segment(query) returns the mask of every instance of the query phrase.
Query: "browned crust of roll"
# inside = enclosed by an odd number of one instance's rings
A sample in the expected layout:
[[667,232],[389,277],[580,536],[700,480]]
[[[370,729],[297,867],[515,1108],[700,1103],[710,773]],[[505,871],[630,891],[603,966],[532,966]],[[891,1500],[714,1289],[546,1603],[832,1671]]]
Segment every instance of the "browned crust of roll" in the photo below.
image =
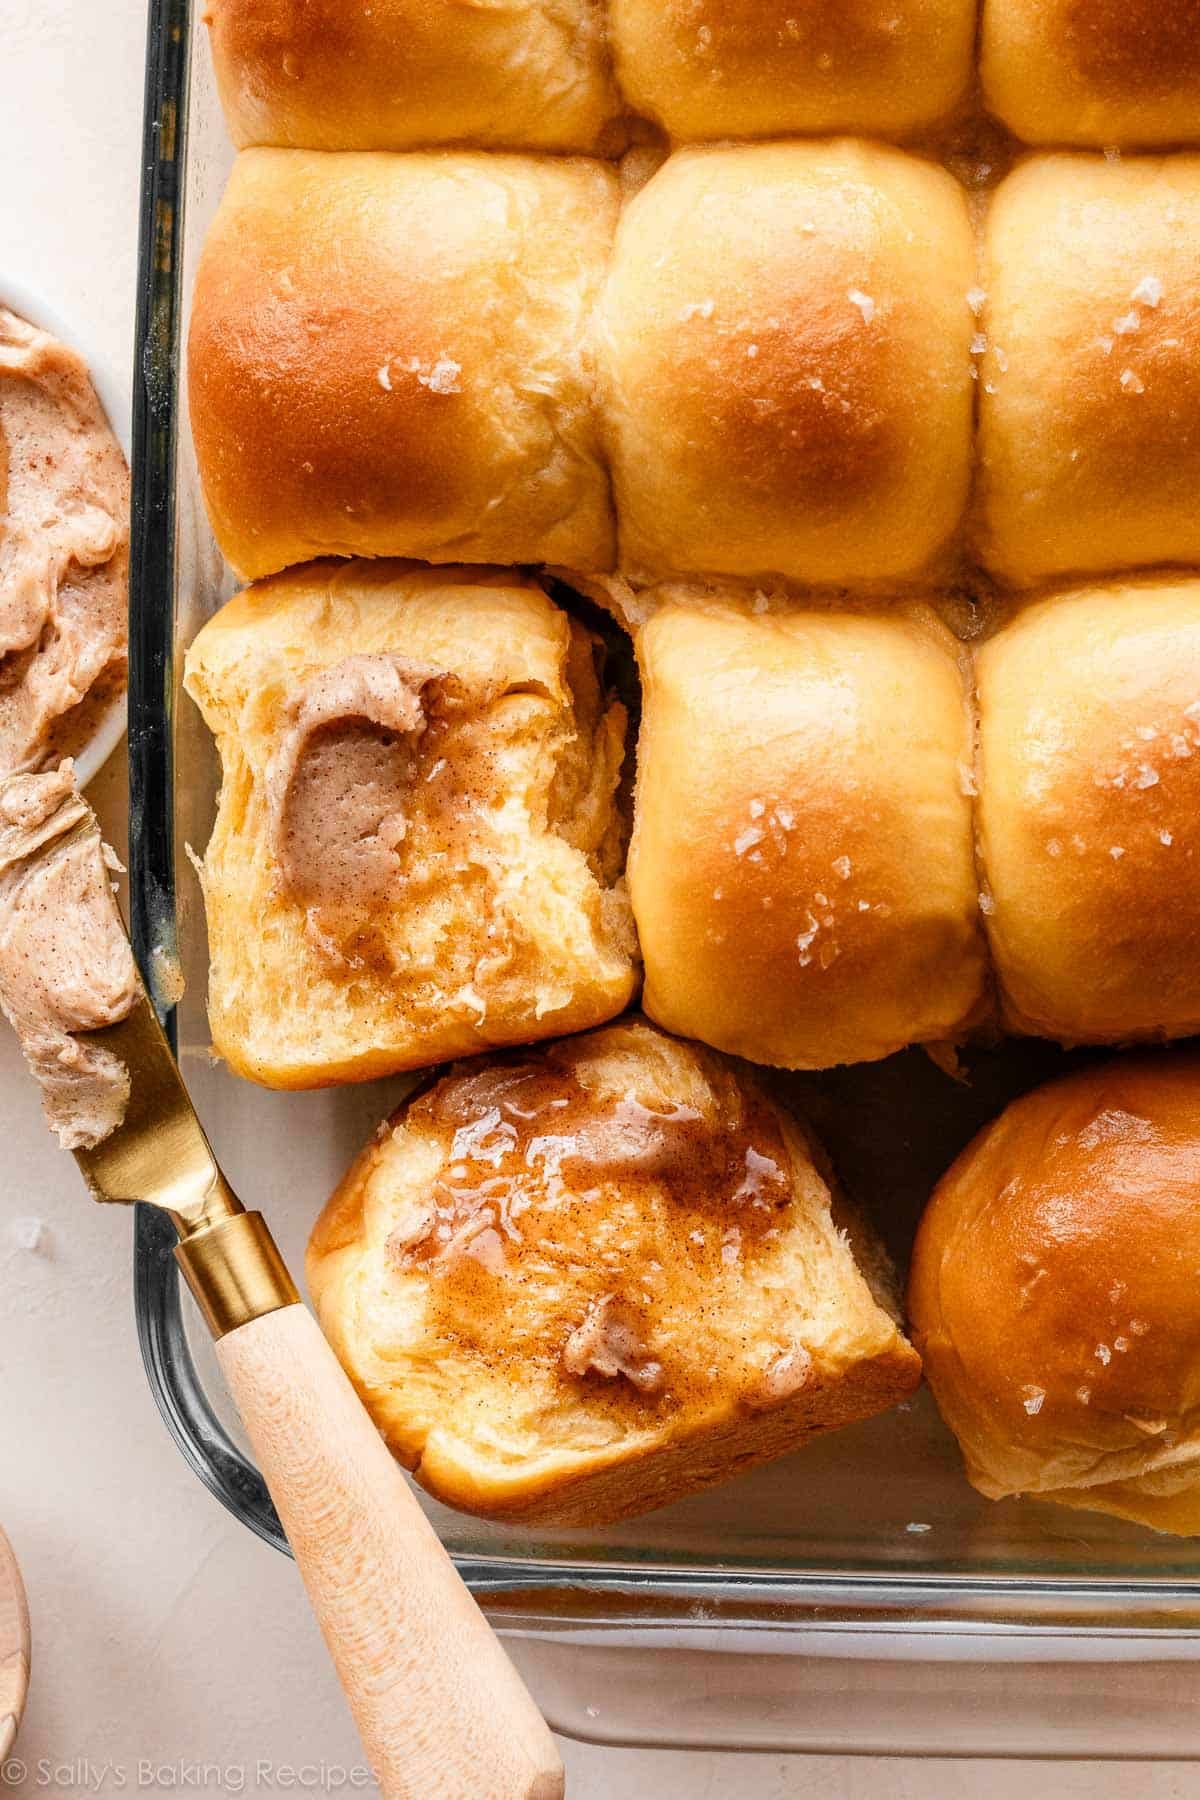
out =
[[527,6],[461,5],[442,0],[379,0],[347,7],[344,0],[209,0],[207,12],[215,71],[227,121],[237,146],[263,145],[330,150],[403,150],[441,144],[507,149],[615,151],[622,140],[620,104],[607,63],[600,0],[536,0]]
[[617,214],[617,175],[600,162],[446,152],[406,156],[261,149],[241,153],[206,244],[196,280],[189,343],[189,401],[199,471],[215,535],[228,560],[244,576],[259,577],[320,555],[405,555],[431,562],[559,563],[594,570],[611,566],[613,525],[593,414],[587,326]]
[[1200,1062],[1194,1054],[1119,1059],[1037,1090],[1012,1105],[971,1144],[939,1184],[918,1230],[908,1296],[914,1336],[942,1414],[959,1439],[972,1483],[992,1498],[1020,1494],[1112,1513],[1173,1532],[1200,1532],[1200,1313],[1196,1306],[1196,1271],[1200,1260]]

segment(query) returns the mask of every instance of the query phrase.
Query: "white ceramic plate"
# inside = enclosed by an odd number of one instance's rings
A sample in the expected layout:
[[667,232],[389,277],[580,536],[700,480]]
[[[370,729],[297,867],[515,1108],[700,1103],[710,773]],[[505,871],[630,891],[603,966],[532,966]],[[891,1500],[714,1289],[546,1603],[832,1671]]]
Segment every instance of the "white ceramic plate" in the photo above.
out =
[[0,1762],[7,1757],[15,1739],[24,1709],[28,1683],[30,1648],[29,1622],[25,1596],[19,1570],[7,1539],[0,1530]]
[[[94,354],[85,329],[81,330],[26,283],[15,280],[0,270],[0,304],[74,348],[86,361],[92,381],[112,429],[128,460],[130,456],[130,398],[123,384],[101,358]],[[78,782],[83,787],[94,778],[126,733],[126,695],[122,691],[104,711],[90,739],[75,758]]]

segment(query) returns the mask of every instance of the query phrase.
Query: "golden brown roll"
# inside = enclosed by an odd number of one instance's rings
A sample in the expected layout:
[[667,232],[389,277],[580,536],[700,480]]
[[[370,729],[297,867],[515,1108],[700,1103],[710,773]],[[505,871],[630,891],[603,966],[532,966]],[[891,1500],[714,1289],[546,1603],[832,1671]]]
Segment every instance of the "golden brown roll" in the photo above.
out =
[[1196,1300],[1200,1261],[1200,1063],[1194,1055],[1118,1060],[1040,1089],[1016,1102],[966,1150],[936,1189],[917,1236],[909,1294],[913,1333],[940,1410],[961,1445],[971,1482],[991,1499],[1020,1494],[1131,1519],[1168,1533],[1200,1534],[1200,1310]]
[[947,173],[890,149],[843,141],[686,150],[673,156],[624,211],[599,316],[603,403],[619,513],[622,568],[634,576],[706,573],[842,584],[915,574],[953,536],[966,500],[971,452],[970,307],[975,256],[963,193]]
[[260,576],[321,554],[404,555],[431,561],[557,562],[586,569],[610,566],[612,534],[607,480],[599,456],[584,331],[610,245],[617,203],[613,170],[586,160],[455,154],[398,156],[261,149],[242,152],[204,249],[195,289],[189,347],[189,407],[200,473],[214,532],[227,559],[245,576]]
[[644,1511],[797,1448],[813,1434],[881,1411],[916,1387],[921,1365],[857,1264],[806,1136],[749,1078],[717,1057],[632,1021],[536,1051],[457,1069],[400,1110],[359,1157],[316,1225],[308,1256],[308,1281],[322,1326],[390,1447],[431,1493],[450,1505],[487,1516],[591,1526]]
[[665,1027],[758,1062],[808,1069],[881,1058],[907,1044],[953,1037],[981,1005],[983,973],[970,815],[970,723],[956,643],[927,608],[898,605],[876,615],[813,609],[762,615],[668,591],[639,637],[644,703],[629,882],[646,968],[645,1010]]
[[1060,595],[1026,607],[977,654],[980,721],[979,826],[988,932],[1007,1022],[1016,1029],[1066,1041],[1104,1042],[1181,1037],[1200,1030],[1200,889],[1193,872],[1200,858],[1200,581],[1148,581]]
[[187,655],[185,683],[216,738],[224,770],[218,813],[202,869],[210,942],[209,1014],[214,1046],[236,1072],[277,1088],[303,1088],[370,1077],[596,1024],[622,1010],[634,993],[633,936],[620,870],[624,829],[616,798],[623,756],[625,711],[607,700],[598,678],[598,642],[551,603],[538,585],[510,571],[327,562],[266,581],[232,599],[201,631]]
[[1200,7],[1195,0],[983,0],[982,73],[986,104],[1026,142],[1111,146],[1185,143],[1200,140]]
[[812,0],[800,7],[791,0],[610,0],[611,34],[623,90],[637,110],[658,120],[674,138],[687,140],[844,130],[885,135],[931,125],[963,99],[971,82],[975,27],[975,0]]
[[989,345],[982,360],[980,436],[983,558],[999,575],[1022,586],[1064,574],[1200,561],[1200,187],[1200,155],[1110,161],[1098,156],[1062,155],[1031,158],[1000,186],[987,226],[984,327]]
[[526,4],[461,4],[461,0],[372,0],[371,5],[347,5],[344,0],[209,0],[207,15],[217,82],[230,131],[237,146],[266,145],[332,150],[399,150],[439,144],[582,151],[616,140],[615,123],[620,106],[607,66],[600,0],[533,0]]

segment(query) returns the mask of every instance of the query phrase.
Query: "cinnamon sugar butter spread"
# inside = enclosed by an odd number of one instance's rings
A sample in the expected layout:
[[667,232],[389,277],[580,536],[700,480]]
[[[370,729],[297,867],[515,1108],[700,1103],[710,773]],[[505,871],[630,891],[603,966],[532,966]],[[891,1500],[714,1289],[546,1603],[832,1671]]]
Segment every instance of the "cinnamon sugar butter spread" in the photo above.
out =
[[266,774],[276,850],[285,887],[308,905],[327,909],[349,900],[356,906],[382,902],[395,891],[397,876],[396,848],[408,831],[407,814],[418,752],[455,680],[388,654],[351,656],[309,678],[292,702],[290,727]]
[[130,1013],[139,994],[137,976],[112,889],[111,874],[117,862],[103,842],[94,814],[75,788],[73,765],[68,759],[52,772],[0,775],[0,1008],[17,1032],[26,1061],[41,1085],[46,1118],[65,1149],[87,1149],[103,1141],[123,1121],[130,1091],[128,1071],[112,1050],[79,1036],[117,1023]]
[[0,771],[39,769],[83,747],[105,705],[124,688],[126,670],[129,471],[81,359],[64,344],[0,306]]

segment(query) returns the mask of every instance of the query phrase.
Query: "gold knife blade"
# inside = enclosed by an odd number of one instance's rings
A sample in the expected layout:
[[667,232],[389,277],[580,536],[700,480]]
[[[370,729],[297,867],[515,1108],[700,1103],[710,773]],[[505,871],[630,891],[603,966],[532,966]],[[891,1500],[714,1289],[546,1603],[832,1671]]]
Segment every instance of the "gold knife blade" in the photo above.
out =
[[87,1041],[104,1046],[124,1064],[130,1076],[130,1095],[123,1122],[95,1147],[72,1152],[94,1199],[107,1203],[145,1202],[163,1207],[172,1217],[181,1238],[175,1256],[210,1328],[217,1338],[262,1314],[297,1303],[299,1296],[260,1213],[248,1213],[226,1183],[193,1106],[156,1012],[139,980],[139,995],[129,1015],[118,1023],[87,1035]]
[[150,1202],[170,1211],[182,1235],[202,1224],[207,1216],[228,1216],[229,1194],[205,1134],[194,1111],[167,1039],[143,988],[131,1013],[118,1023],[87,1035],[87,1041],[106,1048],[125,1065],[130,1077],[130,1096],[123,1122],[94,1148],[75,1150],[75,1157],[93,1198],[101,1202]]

